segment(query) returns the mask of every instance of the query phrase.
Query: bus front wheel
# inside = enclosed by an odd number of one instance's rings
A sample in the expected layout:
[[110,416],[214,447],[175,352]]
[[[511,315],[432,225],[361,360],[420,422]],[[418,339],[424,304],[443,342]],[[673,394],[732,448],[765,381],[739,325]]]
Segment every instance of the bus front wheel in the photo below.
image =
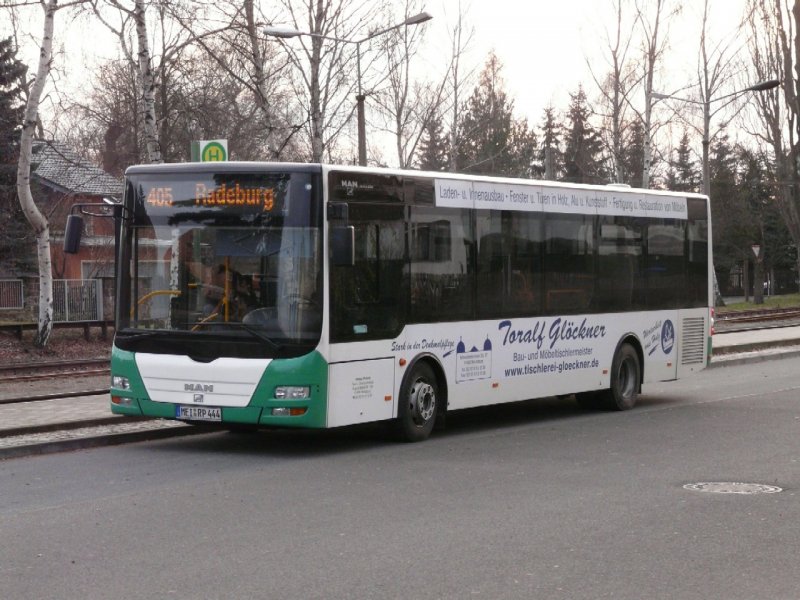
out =
[[404,380],[400,392],[398,414],[395,424],[396,432],[400,440],[410,442],[416,442],[424,440],[430,436],[435,424],[439,397],[438,383],[432,368],[427,363],[418,363],[413,367]]
[[616,354],[612,363],[611,378],[611,387],[607,392],[606,399],[608,407],[615,410],[627,410],[633,408],[637,402],[641,379],[641,367],[638,354],[632,345],[626,343],[621,345]]

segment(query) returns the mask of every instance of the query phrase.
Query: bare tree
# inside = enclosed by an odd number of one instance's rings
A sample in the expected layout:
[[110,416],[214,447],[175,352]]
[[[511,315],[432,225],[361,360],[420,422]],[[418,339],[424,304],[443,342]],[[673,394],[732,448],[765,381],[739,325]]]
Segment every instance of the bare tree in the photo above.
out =
[[303,125],[308,135],[311,161],[320,162],[335,147],[335,143],[354,113],[355,106],[350,100],[357,87],[361,45],[356,41],[365,38],[372,6],[365,0],[281,0],[285,18],[294,29],[306,34],[293,39],[285,40],[277,38],[291,59],[296,77],[295,92],[301,114],[306,116]]
[[144,132],[147,151],[148,163],[158,163],[163,162],[159,140],[154,96],[155,80],[153,73],[148,42],[148,35],[145,14],[145,5],[144,0],[135,0],[133,15],[136,26],[136,31],[138,43],[138,62],[142,86],[143,116]]
[[[144,139],[147,161],[151,163],[159,163],[163,161],[162,151],[159,135],[159,121],[156,114],[155,98],[156,78],[153,69],[149,45],[146,12],[146,6],[144,0],[134,0],[133,6],[123,4],[122,0],[107,0],[108,4],[116,8],[121,16],[121,21],[120,25],[114,25],[103,14],[99,6],[95,1],[94,8],[98,19],[117,35],[120,41],[120,46],[123,52],[130,62],[137,65],[139,78],[142,128]],[[127,25],[132,19],[137,41],[136,57],[133,56],[133,50],[128,41],[126,30]]]
[[[386,88],[374,96],[390,124],[386,128],[394,137],[398,165],[402,168],[409,168],[413,161],[426,124],[441,105],[446,81],[444,76],[434,85],[420,83],[414,84],[412,79],[413,63],[423,36],[423,30],[419,28],[400,27],[381,39],[383,52],[387,65],[386,73],[387,83]],[[404,16],[421,13],[421,3],[417,0],[406,0]],[[390,20],[395,18],[390,14]]]
[[638,7],[638,19],[639,29],[642,34],[642,62],[643,68],[642,79],[645,104],[644,111],[641,117],[644,124],[642,178],[642,187],[649,188],[653,160],[652,153],[654,135],[658,127],[654,125],[652,117],[653,113],[653,100],[652,96],[655,77],[659,64],[666,50],[668,38],[668,29],[671,18],[679,13],[681,8],[679,3],[672,3],[668,0],[640,1]]
[[29,92],[24,113],[17,173],[17,192],[23,212],[34,230],[36,238],[39,276],[39,298],[37,332],[34,338],[35,347],[45,347],[52,331],[53,319],[53,286],[49,223],[35,203],[31,190],[31,176],[32,144],[38,121],[39,106],[51,68],[55,15],[58,10],[79,4],[83,1],[71,2],[59,6],[56,0],[48,0],[42,3],[44,20],[41,45],[35,78]]
[[[727,108],[736,99],[724,100],[725,94],[717,98],[720,91],[733,81],[740,63],[736,56],[735,45],[738,31],[726,38],[716,41],[710,39],[708,26],[711,19],[710,14],[709,0],[704,0],[700,46],[700,52],[697,69],[699,86],[700,102],[703,106],[702,153],[704,194],[710,195],[709,147],[711,142],[722,127],[718,127],[715,131],[711,131],[711,120],[714,116]],[[722,100],[714,105],[714,100]]]
[[797,164],[800,114],[798,103],[798,87],[800,79],[791,75],[796,72],[800,63],[800,50],[796,37],[800,15],[800,3],[796,2],[790,13],[781,0],[776,0],[771,4],[756,0],[748,0],[747,22],[750,34],[748,43],[752,67],[747,71],[754,80],[763,81],[778,79],[782,81],[781,88],[754,94],[753,101],[756,107],[757,123],[748,129],[751,134],[765,142],[770,149],[775,174],[774,187],[776,204],[797,251],[797,268],[800,273],[800,200]]
[[474,34],[474,28],[468,25],[466,18],[468,7],[459,0],[454,24],[449,32],[451,45],[449,75],[446,87],[450,90],[449,101],[451,116],[449,142],[449,167],[451,172],[457,172],[459,168],[458,159],[460,143],[459,132],[459,122],[462,105],[462,95],[464,88],[468,87],[470,81],[474,75],[474,70],[464,73],[462,61],[467,50],[471,44]]
[[186,14],[178,4],[170,7],[172,17],[183,27],[191,42],[201,49],[252,101],[258,114],[258,128],[263,130],[258,137],[265,140],[261,147],[268,149],[269,158],[278,160],[286,157],[299,158],[299,152],[296,136],[303,128],[305,121],[297,118],[293,111],[288,109],[290,102],[288,68],[292,65],[285,53],[277,51],[271,39],[265,37],[262,29],[264,22],[273,20],[259,12],[254,0],[243,0],[242,4],[232,3],[222,3],[208,8],[205,15]]
[[633,19],[627,18],[631,23],[626,23],[625,7],[631,5],[627,0],[610,0],[615,14],[615,26],[613,31],[607,33],[607,54],[609,71],[604,78],[598,78],[587,59],[589,69],[601,95],[602,101],[601,105],[606,113],[601,115],[610,126],[601,130],[609,133],[602,136],[610,154],[615,181],[621,184],[624,180],[623,163],[624,140],[628,123],[626,115],[629,106],[637,75],[630,60],[629,53],[633,38],[630,34]]

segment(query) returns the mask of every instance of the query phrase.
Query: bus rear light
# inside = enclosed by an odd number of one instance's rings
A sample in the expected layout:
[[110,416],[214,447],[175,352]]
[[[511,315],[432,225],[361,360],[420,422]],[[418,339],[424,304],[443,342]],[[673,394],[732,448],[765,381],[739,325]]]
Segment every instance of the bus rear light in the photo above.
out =
[[111,402],[116,405],[121,406],[129,407],[133,405],[133,399],[125,397],[111,396]]
[[710,334],[712,337],[715,333],[715,308],[713,307],[711,308],[710,321]]

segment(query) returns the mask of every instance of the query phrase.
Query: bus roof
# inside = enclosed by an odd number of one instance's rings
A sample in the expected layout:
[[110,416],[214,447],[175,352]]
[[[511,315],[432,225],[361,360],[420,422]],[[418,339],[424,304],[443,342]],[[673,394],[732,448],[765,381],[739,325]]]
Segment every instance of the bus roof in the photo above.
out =
[[229,161],[225,162],[201,162],[144,164],[129,166],[124,175],[171,173],[245,172],[276,169],[290,172],[321,173],[326,174],[331,171],[346,171],[356,173],[370,173],[391,176],[410,176],[463,181],[488,182],[570,189],[601,190],[607,191],[613,189],[622,192],[637,192],[660,196],[677,197],[708,198],[703,194],[691,192],[681,192],[631,187],[625,184],[611,183],[602,185],[577,183],[549,180],[531,179],[436,171],[407,170],[381,167],[368,167],[322,163],[276,162],[250,161]]

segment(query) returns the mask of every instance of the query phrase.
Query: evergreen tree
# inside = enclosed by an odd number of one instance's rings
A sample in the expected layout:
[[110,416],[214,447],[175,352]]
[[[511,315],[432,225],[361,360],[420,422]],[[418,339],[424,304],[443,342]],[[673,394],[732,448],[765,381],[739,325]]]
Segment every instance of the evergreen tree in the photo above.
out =
[[527,119],[520,119],[512,122],[508,156],[509,164],[506,174],[513,177],[526,178],[535,178],[542,169],[542,164],[537,162],[537,138],[535,132],[528,127]]
[[575,183],[601,184],[608,180],[602,152],[603,145],[599,134],[589,121],[590,113],[585,93],[580,86],[578,91],[570,96],[571,100],[567,115],[564,180]]
[[642,187],[643,183],[642,179],[643,169],[644,147],[644,127],[641,121],[638,119],[629,124],[627,133],[622,151],[622,164],[623,182],[629,184],[633,187]]
[[564,163],[564,156],[561,147],[561,142],[562,128],[558,121],[555,110],[552,106],[547,106],[544,111],[541,127],[541,142],[539,146],[538,157],[538,161],[541,166],[538,175],[542,177],[547,177],[546,170],[546,163],[549,150],[552,172],[549,176],[553,179],[558,179],[563,175]]
[[438,171],[446,171],[449,165],[448,154],[449,143],[444,133],[440,115],[434,114],[425,125],[417,154],[417,165],[421,170]]
[[[774,189],[765,182],[770,181],[769,167],[762,154],[741,147],[738,154],[741,172],[737,187],[742,197],[745,213],[744,219],[747,224],[747,235],[741,239],[739,248],[742,256],[746,257],[745,264],[752,259],[754,265],[752,282],[754,301],[759,304],[763,301],[764,283],[772,267],[791,268],[794,262],[794,252],[787,252],[787,242],[791,239],[774,201]],[[752,254],[751,247],[755,243],[761,246],[758,258]]]
[[464,172],[492,175],[505,175],[517,177],[529,177],[533,174],[535,163],[535,135],[524,120],[516,121],[513,116],[513,102],[508,99],[500,74],[502,67],[499,59],[491,53],[479,81],[467,103],[467,107],[458,126],[460,143],[457,158],[459,169]]
[[481,174],[494,175],[503,173],[504,161],[508,146],[512,119],[511,104],[502,88],[502,81],[500,77],[502,66],[496,55],[491,53],[479,81],[467,103],[467,109],[460,121],[459,126],[461,143],[458,150],[459,154],[458,163],[462,171]]
[[731,146],[727,136],[723,135],[710,147],[710,191],[712,218],[714,229],[714,260],[719,282],[724,289],[730,279],[730,271],[742,262],[742,248],[747,247],[747,251],[755,233],[746,209],[743,195],[740,190],[737,172],[739,165],[737,155]]
[[679,143],[678,147],[675,151],[675,158],[670,161],[667,177],[667,185],[668,189],[673,191],[694,192],[699,192],[701,187],[702,179],[696,161],[693,160],[690,146],[688,133],[684,131]]
[[30,245],[33,240],[33,235],[22,212],[16,193],[16,172],[20,134],[24,108],[21,91],[21,83],[26,70],[24,65],[16,58],[16,51],[10,38],[0,40],[0,224],[0,270],[10,274],[34,268],[34,253]]

